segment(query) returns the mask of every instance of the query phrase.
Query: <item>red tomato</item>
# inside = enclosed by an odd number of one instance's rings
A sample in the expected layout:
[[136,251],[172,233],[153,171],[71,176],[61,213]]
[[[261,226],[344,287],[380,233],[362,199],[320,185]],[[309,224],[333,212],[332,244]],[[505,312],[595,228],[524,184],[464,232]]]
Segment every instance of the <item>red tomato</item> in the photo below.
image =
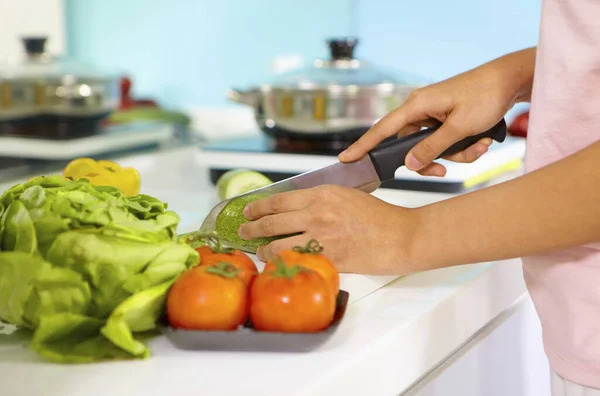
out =
[[275,271],[263,272],[257,276],[252,286],[250,296],[250,317],[253,327],[259,331],[288,332],[302,333],[317,332],[327,328],[332,321],[335,311],[335,297],[327,281],[315,271],[299,266],[287,266],[281,263]]
[[529,115],[529,111],[519,114],[509,126],[508,129],[509,134],[513,136],[524,137],[526,138],[528,134]]
[[[329,284],[335,296],[337,297],[339,290],[340,279],[338,271],[332,262],[320,252],[324,251],[319,243],[314,239],[309,241],[305,247],[296,247],[290,250],[284,251],[281,253],[280,257],[286,265],[291,266],[298,265],[313,270],[323,277]],[[270,259],[265,266],[264,271],[272,271],[276,269],[275,263]]]
[[235,330],[241,325],[245,324],[248,318],[248,289],[238,275],[239,271],[231,264],[223,263],[212,266],[196,267],[182,274],[175,282],[171,288],[167,298],[167,318],[173,328],[179,328],[199,330]]
[[209,256],[215,254],[209,246],[204,245],[199,247],[195,249],[199,254],[200,258],[200,265],[204,264],[204,262],[207,258]]
[[250,286],[255,277],[258,273],[258,269],[252,259],[244,253],[238,250],[235,250],[231,253],[213,253],[205,256],[201,259],[200,266],[210,266],[222,262],[229,263],[235,266],[239,271],[238,275],[247,286]]
[[230,263],[240,270],[239,277],[243,280],[246,285],[250,286],[255,277],[258,273],[258,269],[252,259],[242,251],[234,249],[222,247],[217,237],[211,235],[208,239],[209,243],[196,249],[200,256],[200,266],[210,266],[222,262]]

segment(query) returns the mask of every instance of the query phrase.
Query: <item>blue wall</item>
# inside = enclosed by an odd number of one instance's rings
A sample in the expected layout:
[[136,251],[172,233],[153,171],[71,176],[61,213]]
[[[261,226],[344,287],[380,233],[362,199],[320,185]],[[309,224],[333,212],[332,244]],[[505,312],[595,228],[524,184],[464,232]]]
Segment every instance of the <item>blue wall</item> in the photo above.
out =
[[324,40],[330,36],[353,34],[350,29],[352,0],[96,0],[66,0],[68,51],[70,56],[110,67],[118,67],[133,75],[135,96],[152,95],[168,105],[219,106],[228,103],[224,93],[229,86],[260,82],[269,77],[272,56],[282,54],[306,54],[309,58],[322,57],[327,50]]
[[328,55],[324,41],[328,36],[357,35],[361,41],[357,50],[358,56],[383,66],[407,71],[437,80],[456,74],[508,52],[536,44],[538,34],[540,0],[411,0],[145,0],[66,0],[68,49],[71,56],[111,67],[118,67],[132,74],[136,96],[152,96],[171,106],[227,106],[225,95],[226,87],[264,81],[269,75],[271,58],[276,55],[299,53],[310,59]]
[[357,30],[362,42],[357,49],[358,56],[372,60],[383,66],[403,69],[439,80],[457,74],[512,51],[536,45],[540,20],[541,0],[422,0],[418,1],[398,0],[356,0],[354,10],[357,16]]

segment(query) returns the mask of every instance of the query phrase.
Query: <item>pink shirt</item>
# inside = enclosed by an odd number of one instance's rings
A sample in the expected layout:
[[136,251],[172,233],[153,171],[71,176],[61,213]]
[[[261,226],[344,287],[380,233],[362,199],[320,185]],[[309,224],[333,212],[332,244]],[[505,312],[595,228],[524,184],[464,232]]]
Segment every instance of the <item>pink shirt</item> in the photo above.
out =
[[[543,0],[542,17],[527,144],[526,169],[531,171],[561,159],[592,144],[600,139],[600,0]],[[566,250],[554,254],[525,258],[523,267],[526,283],[541,320],[545,349],[553,370],[566,379],[593,388],[600,388],[600,243]]]

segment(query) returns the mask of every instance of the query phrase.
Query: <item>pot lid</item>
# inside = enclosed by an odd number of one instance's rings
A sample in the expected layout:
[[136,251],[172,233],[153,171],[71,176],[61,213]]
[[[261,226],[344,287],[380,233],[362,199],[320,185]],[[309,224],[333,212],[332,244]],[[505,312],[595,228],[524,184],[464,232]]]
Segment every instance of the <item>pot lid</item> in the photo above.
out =
[[108,74],[92,65],[65,57],[59,57],[46,52],[45,47],[47,41],[47,37],[24,37],[22,41],[24,49],[23,53],[16,56],[13,56],[3,63],[0,63],[0,79],[61,79],[65,78],[70,79],[77,79],[81,78],[92,79],[107,79],[111,77]]
[[361,86],[375,86],[385,84],[408,84],[419,83],[423,81],[415,81],[418,77],[407,74],[401,77],[396,73],[375,67],[368,62],[356,59],[354,53],[358,40],[354,38],[328,39],[327,41],[330,51],[330,59],[326,60],[320,59],[315,60],[311,66],[296,69],[276,75],[267,86],[273,88],[282,88],[307,90],[335,86],[346,86],[350,85]]

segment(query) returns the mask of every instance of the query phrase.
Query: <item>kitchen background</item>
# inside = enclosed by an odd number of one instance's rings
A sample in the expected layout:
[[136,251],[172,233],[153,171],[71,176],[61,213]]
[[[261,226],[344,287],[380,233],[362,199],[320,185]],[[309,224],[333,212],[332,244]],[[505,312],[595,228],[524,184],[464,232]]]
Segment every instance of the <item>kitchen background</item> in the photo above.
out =
[[[325,40],[330,37],[353,36],[361,39],[355,54],[380,66],[435,81],[454,75],[508,52],[536,44],[541,0],[466,0],[450,2],[435,0],[414,1],[370,0],[307,0],[301,3],[293,0],[227,0],[127,0],[26,0],[22,1],[0,0],[0,57],[21,50],[19,34],[49,34],[48,50],[126,74],[132,79],[132,96],[155,99],[164,107],[184,111],[192,116],[194,128],[202,130],[206,136],[217,136],[228,128],[240,132],[240,123],[252,121],[250,109],[231,103],[226,97],[227,88],[267,81],[278,58],[280,65],[301,60],[306,62],[329,56]],[[223,112],[229,116],[227,121],[219,120]]]
[[[163,107],[190,115],[193,133],[205,139],[245,134],[259,134],[251,107],[231,103],[226,96],[227,88],[265,82],[278,70],[330,56],[325,40],[331,37],[355,36],[360,39],[355,55],[378,66],[405,72],[406,78],[438,81],[469,69],[508,52],[534,45],[537,41],[541,0],[460,0],[451,2],[440,0],[405,1],[401,0],[252,0],[18,0],[0,0],[0,63],[9,55],[22,52],[21,36],[28,35],[49,35],[48,51],[114,71],[131,79],[133,98],[154,100]],[[524,395],[541,395],[538,378],[547,378],[548,371],[539,341],[539,323],[530,308],[496,333],[490,341],[472,352],[466,364],[449,371],[442,383],[483,383],[498,376],[498,370],[480,371],[480,363],[496,357],[513,350],[522,357],[506,376],[507,386],[521,389]],[[81,157],[92,144],[45,144],[28,141],[25,150],[34,151],[46,159],[65,158],[67,149]],[[21,146],[0,136],[0,179],[4,179],[15,166],[31,166],[30,162],[19,162]],[[486,171],[483,158],[472,169]],[[35,174],[39,168],[27,168],[26,174]],[[525,110],[527,106],[519,106],[512,114]],[[95,139],[94,145],[109,144]]]

